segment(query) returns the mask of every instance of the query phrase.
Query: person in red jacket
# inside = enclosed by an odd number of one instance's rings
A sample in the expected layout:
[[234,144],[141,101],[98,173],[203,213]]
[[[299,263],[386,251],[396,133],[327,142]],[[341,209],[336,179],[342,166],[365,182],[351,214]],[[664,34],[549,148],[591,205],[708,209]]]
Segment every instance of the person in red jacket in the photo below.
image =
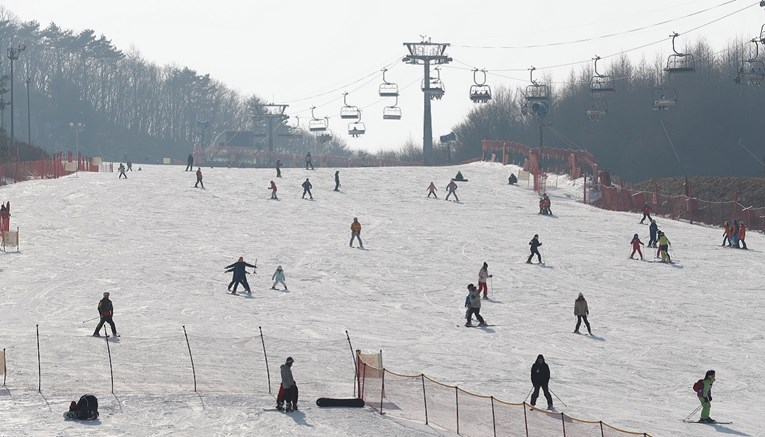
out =
[[632,247],[633,249],[631,254],[629,258],[632,259],[636,251],[640,255],[640,259],[643,260],[643,256],[642,252],[640,248],[641,245],[644,245],[640,239],[639,238],[638,234],[636,233],[631,241]]
[[269,189],[272,191],[271,194],[271,199],[274,200],[278,200],[277,193],[277,189],[276,185],[274,181],[272,181],[271,180]]
[[732,247],[733,245],[732,240],[733,242],[733,226],[730,225],[728,221],[724,221],[724,231],[723,236],[724,238],[721,246],[726,246]]
[[747,250],[747,246],[745,242],[746,231],[746,227],[744,223],[742,221],[739,225],[739,231],[738,240],[741,245],[742,245],[741,249]]
[[204,189],[203,178],[202,172],[201,171],[201,167],[198,167],[197,171],[196,172],[196,183],[194,187],[197,188],[201,183],[201,188]]
[[645,219],[647,218],[651,224],[652,220],[652,219],[650,215],[651,210],[647,203],[644,203],[644,205],[642,209],[643,216],[639,223],[643,224]]

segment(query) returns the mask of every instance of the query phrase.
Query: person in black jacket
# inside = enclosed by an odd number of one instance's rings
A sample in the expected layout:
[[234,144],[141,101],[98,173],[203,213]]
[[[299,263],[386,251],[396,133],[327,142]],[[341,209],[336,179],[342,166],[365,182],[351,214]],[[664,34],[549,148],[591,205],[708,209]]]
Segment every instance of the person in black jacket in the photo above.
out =
[[543,244],[538,240],[538,234],[535,234],[533,238],[529,243],[531,252],[526,262],[530,264],[532,259],[535,254],[537,255],[539,263],[542,264],[541,254],[539,252],[537,248]]
[[336,171],[334,175],[335,185],[334,191],[339,191],[340,183],[339,175],[339,171],[340,170]]
[[652,219],[649,228],[650,238],[647,247],[652,248],[656,248],[658,226],[655,219]]
[[307,193],[312,201],[313,199],[311,191],[312,185],[309,180],[309,178],[306,178],[305,182],[301,184],[304,189],[303,193],[301,197],[302,198],[304,198]]
[[534,406],[538,397],[540,386],[548,403],[547,409],[552,409],[553,405],[552,399],[548,387],[550,376],[550,371],[548,366],[545,362],[543,355],[539,354],[536,361],[531,368],[531,379],[534,389],[531,398],[530,404]]
[[[239,284],[242,284],[248,294],[251,292],[250,287],[247,281],[246,276],[246,267],[251,267],[256,270],[257,266],[245,262],[241,256],[237,262],[225,267],[226,272],[233,272],[232,280],[227,289],[233,294],[235,294]],[[234,285],[233,291],[231,291],[231,286]]]
[[99,332],[105,322],[110,325],[113,336],[117,336],[116,326],[112,319],[113,313],[113,305],[109,298],[110,294],[109,292],[104,292],[102,300],[99,301],[98,306],[98,311],[100,316],[100,320],[93,334],[94,337],[99,337],[100,333]]
[[187,165],[185,170],[183,171],[193,171],[193,167],[194,159],[192,154],[190,153],[187,158]]
[[276,170],[277,174],[276,176],[277,178],[281,178],[281,171],[280,169],[282,165],[281,161],[278,159],[277,158],[276,165]]

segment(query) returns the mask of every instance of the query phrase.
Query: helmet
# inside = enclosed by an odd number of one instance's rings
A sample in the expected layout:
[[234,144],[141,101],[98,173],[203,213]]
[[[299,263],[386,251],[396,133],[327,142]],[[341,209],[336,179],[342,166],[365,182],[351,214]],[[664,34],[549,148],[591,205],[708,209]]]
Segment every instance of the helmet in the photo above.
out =
[[536,235],[535,233],[534,238],[538,238],[539,237],[537,233]]
[[110,295],[110,293],[108,292],[104,292],[103,295],[105,297],[109,297]]
[[635,232],[634,237],[637,238],[638,236],[637,232],[636,234]]
[[286,364],[290,364],[294,362],[293,358],[292,357],[288,357],[286,360]]

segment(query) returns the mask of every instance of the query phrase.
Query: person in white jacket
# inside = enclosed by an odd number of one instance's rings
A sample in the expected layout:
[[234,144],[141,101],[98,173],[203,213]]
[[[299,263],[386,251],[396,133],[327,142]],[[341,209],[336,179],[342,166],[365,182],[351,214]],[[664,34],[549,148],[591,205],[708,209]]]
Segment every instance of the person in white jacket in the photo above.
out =
[[478,289],[479,295],[483,290],[483,299],[489,299],[487,294],[488,290],[487,283],[487,279],[493,277],[488,272],[488,263],[484,262],[482,267],[479,271],[478,276]]
[[281,265],[279,265],[276,270],[272,276],[272,278],[274,282],[271,288],[275,290],[278,283],[280,283],[284,286],[284,290],[288,292],[288,289],[285,282],[285,277],[284,272]]
[[280,366],[281,384],[279,394],[277,397],[277,409],[281,411],[286,400],[286,412],[297,410],[297,387],[292,374],[291,367],[294,361],[292,357],[288,357],[285,362],[285,363]]

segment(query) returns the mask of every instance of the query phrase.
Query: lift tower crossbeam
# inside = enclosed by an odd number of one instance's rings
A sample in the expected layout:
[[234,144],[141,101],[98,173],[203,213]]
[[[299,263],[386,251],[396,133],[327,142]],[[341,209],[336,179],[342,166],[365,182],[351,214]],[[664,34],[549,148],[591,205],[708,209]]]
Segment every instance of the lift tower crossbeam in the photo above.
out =
[[285,104],[258,104],[252,105],[253,111],[253,117],[256,121],[260,120],[264,120],[267,122],[268,130],[268,137],[269,151],[273,152],[274,149],[273,134],[275,123],[277,127],[290,118],[284,112],[289,105]]

